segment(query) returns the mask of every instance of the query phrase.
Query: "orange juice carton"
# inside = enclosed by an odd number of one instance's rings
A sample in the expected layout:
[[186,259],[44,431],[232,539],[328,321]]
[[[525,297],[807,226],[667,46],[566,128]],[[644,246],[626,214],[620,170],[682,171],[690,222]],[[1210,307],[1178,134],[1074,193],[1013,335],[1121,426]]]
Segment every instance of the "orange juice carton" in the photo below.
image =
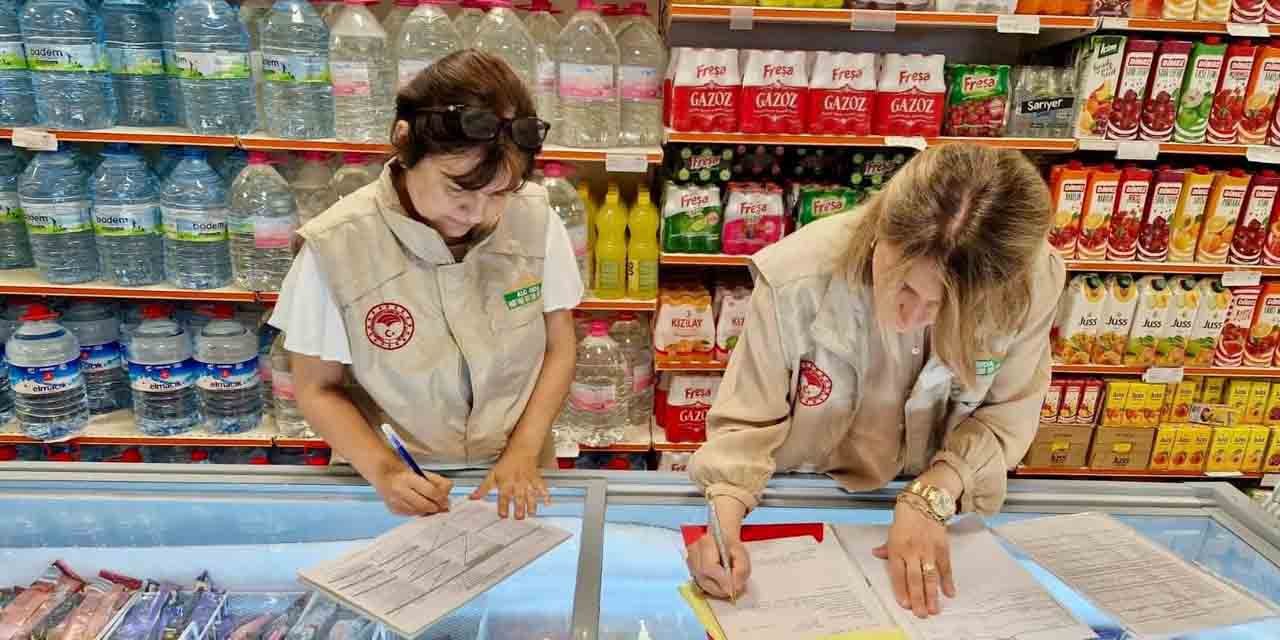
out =
[[661,295],[654,330],[655,359],[660,362],[710,362],[715,341],[715,327],[712,306],[712,296],[706,288],[699,284],[682,284],[672,288],[664,289]]
[[1121,171],[1109,163],[1105,163],[1090,170],[1082,213],[1082,229],[1077,243],[1076,256],[1081,259],[1092,260],[1104,260],[1107,256],[1107,244],[1110,233],[1110,222],[1116,208]]
[[1267,401],[1263,423],[1269,426],[1280,425],[1280,384],[1272,384]]
[[1118,365],[1122,363],[1131,325],[1138,301],[1138,291],[1137,282],[1130,274],[1112,274],[1105,279],[1106,297],[1100,318],[1100,323],[1092,351],[1092,363],[1104,365]]
[[1040,422],[1045,423],[1056,423],[1065,384],[1065,380],[1061,379],[1052,379],[1043,401],[1040,417]]
[[1185,380],[1175,385],[1175,391],[1170,395],[1172,399],[1169,403],[1169,409],[1164,418],[1164,422],[1171,423],[1181,423],[1188,420],[1191,406],[1195,401],[1197,386],[1195,381]]
[[1271,428],[1270,441],[1263,459],[1262,472],[1267,473],[1280,473],[1280,426]]
[[1250,395],[1244,416],[1243,422],[1250,425],[1263,424],[1266,417],[1266,409],[1267,401],[1269,397],[1271,384],[1266,381],[1262,381],[1254,380],[1250,386]]
[[1207,461],[1208,451],[1213,435],[1213,428],[1209,427],[1192,427],[1193,437],[1193,445],[1188,458],[1185,470],[1190,471],[1198,471],[1202,470],[1205,463]]
[[1256,472],[1261,471],[1272,429],[1269,427],[1256,425],[1249,428],[1249,442],[1246,448],[1243,462],[1241,466],[1241,472]]
[[1216,346],[1225,323],[1232,296],[1230,291],[1223,285],[1218,277],[1203,277],[1197,283],[1196,288],[1199,294],[1199,306],[1196,313],[1193,328],[1186,342],[1185,365],[1206,367],[1212,365]]
[[1122,363],[1126,366],[1150,366],[1156,363],[1156,350],[1157,342],[1164,332],[1164,326],[1168,316],[1172,295],[1166,279],[1158,275],[1148,275],[1137,280],[1138,300]]
[[1148,384],[1147,402],[1143,410],[1142,418],[1143,426],[1154,427],[1159,425],[1162,414],[1167,393],[1167,385],[1161,384]]
[[1195,440],[1194,425],[1184,425],[1174,431],[1174,439],[1171,449],[1168,470],[1172,471],[1181,470],[1186,467]]
[[1227,260],[1232,264],[1253,265],[1260,263],[1274,207],[1280,187],[1280,175],[1269,169],[1264,169],[1252,177],[1235,229]]
[[1106,426],[1123,426],[1125,422],[1125,410],[1128,394],[1133,382],[1129,380],[1122,380],[1112,379],[1105,382],[1105,394],[1103,404],[1103,413],[1102,424]]
[[1194,277],[1182,276],[1169,279],[1170,300],[1168,313],[1163,330],[1157,342],[1155,365],[1166,367],[1181,367],[1185,362],[1187,342],[1194,330],[1195,319],[1199,311],[1201,294]]
[[1250,176],[1240,169],[1234,168],[1225,173],[1221,173],[1216,176],[1205,211],[1203,226],[1196,250],[1196,262],[1221,264],[1225,262],[1231,245],[1237,220],[1242,209],[1250,180]]
[[1101,380],[1088,378],[1085,382],[1076,416],[1076,424],[1085,425],[1092,425],[1096,421],[1102,396],[1103,384]]
[[1207,166],[1199,165],[1184,173],[1184,182],[1170,226],[1170,236],[1168,258],[1169,262],[1191,262],[1194,258],[1203,225],[1205,212],[1214,181],[1214,175]]
[[1232,296],[1225,323],[1215,348],[1213,367],[1240,367],[1244,360],[1245,344],[1251,329],[1255,310],[1262,290],[1261,286],[1243,286],[1230,288]]
[[1129,389],[1124,406],[1124,416],[1122,425],[1128,427],[1141,427],[1147,425],[1145,416],[1150,389],[1153,385],[1136,381],[1131,383]]
[[1158,428],[1153,445],[1151,459],[1149,466],[1150,470],[1164,471],[1169,469],[1172,450],[1178,429],[1178,425],[1165,425]]
[[1103,138],[1106,132],[1120,74],[1127,38],[1123,36],[1103,36],[1092,36],[1081,42],[1076,49],[1076,95],[1085,97],[1078,104],[1075,120],[1075,138]]
[[1199,398],[1199,402],[1213,404],[1219,404],[1223,402],[1224,394],[1226,386],[1226,378],[1213,376],[1215,377],[1205,377],[1201,386],[1201,393]]
[[1082,393],[1083,393],[1084,383],[1082,379],[1068,379],[1065,382],[1061,401],[1057,418],[1057,423],[1062,424],[1072,424],[1075,422]]
[[[1133,261],[1137,253],[1139,233],[1153,178],[1153,171],[1132,165],[1127,165],[1122,169],[1117,195],[1117,202],[1109,225],[1110,229],[1107,244],[1107,259],[1114,261]],[[1136,136],[1136,119],[1134,132]]]
[[1059,300],[1058,311],[1050,336],[1053,361],[1059,364],[1088,364],[1099,326],[1099,319],[1106,296],[1103,280],[1096,274],[1081,274],[1072,278]]
[[1277,345],[1280,341],[1280,281],[1270,281],[1264,286],[1254,310],[1254,315],[1245,344],[1243,362],[1244,366],[1261,367],[1268,367],[1272,365]]
[[1075,257],[1078,237],[1080,233],[1081,219],[1089,172],[1079,160],[1073,160],[1063,165],[1054,167],[1051,177],[1051,191],[1053,203],[1054,219],[1049,235],[1050,244],[1061,257],[1068,259]]
[[1280,89],[1280,48],[1274,40],[1269,43],[1260,45],[1253,62],[1253,68],[1249,84],[1245,93],[1242,116],[1239,123],[1237,142],[1241,144],[1254,145],[1266,144],[1267,133]]
[[1237,416],[1236,422],[1243,422],[1252,393],[1252,385],[1251,381],[1242,379],[1234,379],[1230,381],[1227,390],[1227,397],[1226,404]]
[[[1233,443],[1237,429],[1220,427],[1213,429],[1208,451],[1205,471],[1217,472],[1234,471],[1239,469],[1239,465],[1242,460],[1238,460],[1233,463]],[[1240,451],[1241,459],[1244,451]]]
[[1211,426],[1234,426],[1241,414],[1227,405],[1223,404],[1193,403],[1190,409],[1190,413],[1186,422],[1191,424]]

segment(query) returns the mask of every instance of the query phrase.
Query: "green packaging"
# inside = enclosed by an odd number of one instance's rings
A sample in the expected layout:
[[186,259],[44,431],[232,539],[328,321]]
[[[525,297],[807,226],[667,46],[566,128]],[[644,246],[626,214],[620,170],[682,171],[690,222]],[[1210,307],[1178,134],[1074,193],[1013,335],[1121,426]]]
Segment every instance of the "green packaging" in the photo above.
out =
[[1218,37],[1210,36],[1203,42],[1195,43],[1191,52],[1181,90],[1174,126],[1173,138],[1176,143],[1203,143],[1205,138],[1210,114],[1227,47]]
[[662,239],[664,251],[679,253],[721,253],[721,230],[723,222],[723,214],[719,188],[715,186],[682,185],[669,181],[665,187],[662,214]]
[[670,156],[672,160],[668,170],[671,178],[681,183],[691,183],[704,184],[728,182],[733,176],[732,169],[735,158],[734,149],[727,147],[722,149],[705,145],[682,145]]
[[824,218],[852,211],[863,198],[856,190],[846,187],[830,185],[832,186],[809,186],[801,187],[797,204],[797,226],[801,227]]
[[944,136],[999,137],[1004,134],[1007,109],[1010,93],[1010,67],[1006,65],[982,65],[956,64],[947,66],[948,89],[944,128]]

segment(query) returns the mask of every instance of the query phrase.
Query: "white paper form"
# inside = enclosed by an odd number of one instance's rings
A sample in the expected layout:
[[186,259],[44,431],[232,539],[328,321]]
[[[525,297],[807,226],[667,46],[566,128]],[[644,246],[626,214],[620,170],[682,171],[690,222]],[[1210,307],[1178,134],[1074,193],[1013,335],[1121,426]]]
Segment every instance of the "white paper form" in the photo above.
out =
[[1017,546],[1032,559],[1112,617],[1121,625],[1141,638],[1160,638],[1238,624],[1274,615],[1271,609],[1201,570],[1194,568],[1166,549],[1142,536],[1131,528],[1105,514],[1086,513],[1025,520],[996,528],[997,533]]
[[895,628],[893,622],[828,529],[821,544],[809,536],[745,543],[749,550],[752,568],[746,592],[738,596],[736,605],[726,600],[710,599],[709,603],[726,636],[735,640],[808,640],[832,636],[843,632]]
[[897,605],[886,563],[871,553],[887,539],[889,526],[835,525],[836,533],[849,555],[858,563],[873,589],[886,604],[897,622],[914,640],[1092,640],[1097,635],[1056,601],[1031,574],[1003,549],[995,537],[977,517],[966,517],[949,526],[950,551],[957,594],[955,598],[941,596],[942,614],[922,619]]
[[419,635],[426,627],[571,537],[570,532],[532,520],[499,519],[495,504],[485,501],[459,500],[445,513],[414,519],[378,537],[360,549],[336,559],[299,572],[299,580],[380,621],[407,638]]

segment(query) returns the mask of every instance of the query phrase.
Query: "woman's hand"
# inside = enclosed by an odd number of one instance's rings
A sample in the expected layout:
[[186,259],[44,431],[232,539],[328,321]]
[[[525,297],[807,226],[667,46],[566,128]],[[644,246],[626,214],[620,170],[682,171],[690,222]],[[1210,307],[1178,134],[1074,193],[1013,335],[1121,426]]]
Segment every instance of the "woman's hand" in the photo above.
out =
[[939,588],[948,597],[955,597],[956,591],[953,579],[946,527],[911,505],[901,501],[897,505],[887,544],[877,547],[873,552],[877,557],[887,560],[889,573],[896,597],[903,608],[912,610],[917,617],[923,618],[940,613],[943,607],[939,597]]
[[700,588],[709,595],[719,598],[730,598],[731,594],[735,597],[744,593],[751,568],[749,554],[744,544],[736,537],[726,540],[726,550],[732,559],[732,576],[720,561],[720,556],[713,536],[708,532],[688,547],[687,564],[691,575]]
[[514,452],[509,449],[497,461],[481,484],[471,495],[471,499],[482,499],[494,489],[498,489],[498,514],[505,519],[511,511],[510,507],[514,502],[514,516],[517,520],[536,515],[537,505],[540,500],[544,505],[550,505],[550,494],[540,472],[537,455],[530,455]]
[[453,485],[451,480],[429,472],[424,472],[425,477],[419,476],[401,462],[397,461],[369,480],[390,511],[399,515],[412,516],[428,515],[448,511],[449,505],[449,494]]

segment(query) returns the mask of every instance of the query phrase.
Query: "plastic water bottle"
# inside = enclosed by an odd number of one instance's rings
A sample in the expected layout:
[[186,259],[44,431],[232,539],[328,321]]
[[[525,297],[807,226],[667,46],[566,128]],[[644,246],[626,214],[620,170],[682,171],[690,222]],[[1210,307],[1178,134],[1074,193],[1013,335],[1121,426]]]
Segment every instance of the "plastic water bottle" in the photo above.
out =
[[577,350],[577,364],[565,411],[565,421],[580,444],[591,446],[608,446],[622,440],[627,419],[631,384],[627,360],[618,344],[609,335],[607,322],[592,321],[588,336],[581,341]]
[[4,430],[14,418],[14,393],[9,381],[8,373],[8,364],[4,349],[4,345],[10,337],[14,328],[14,323],[6,318],[0,317],[0,363],[5,367],[5,373],[0,378],[0,430]]
[[216,163],[215,170],[222,179],[229,185],[248,164],[248,152],[242,149],[232,149],[225,152]]
[[164,0],[162,6],[163,15],[162,30],[164,63],[166,82],[170,96],[174,125],[186,128],[186,110],[180,83],[180,69],[177,62],[174,28],[176,0]]
[[575,187],[566,179],[567,167],[557,162],[546,162],[542,170],[544,177],[542,184],[547,189],[549,203],[552,211],[559,215],[565,226],[573,246],[581,277],[585,285],[590,280],[591,264],[588,242],[588,226],[586,207]]
[[126,126],[161,126],[174,124],[173,109],[164,57],[164,22],[168,16],[161,6],[147,0],[105,0],[101,9],[106,35],[106,50],[110,65],[118,107],[118,124]]
[[[123,354],[126,359],[128,358],[128,352],[134,330],[142,323],[142,312],[145,305],[132,303],[123,303],[121,307],[120,342]],[[170,309],[169,305],[161,304],[167,313]]]
[[399,35],[402,26],[408,16],[418,4],[418,0],[394,0],[390,9],[383,18],[381,23],[390,43],[394,43]]
[[91,201],[87,176],[68,149],[53,152],[42,152],[28,166],[19,181],[19,194],[36,267],[46,281],[58,284],[73,284],[97,279],[99,266],[93,231]]
[[328,28],[332,29],[343,7],[343,0],[319,0],[316,4],[321,5],[318,11]]
[[119,337],[119,320],[114,306],[103,302],[91,301],[80,301],[72,304],[63,316],[62,323],[77,338],[80,347],[81,369],[84,378],[89,409],[93,414],[106,413],[130,406],[131,402],[129,387]]
[[484,0],[461,0],[459,13],[452,18],[462,40],[463,48],[468,48],[474,46],[474,41],[477,29],[484,17],[487,4]]
[[537,53],[537,67],[535,73],[534,95],[536,111],[539,117],[552,124],[551,133],[558,137],[559,131],[559,98],[557,88],[557,72],[555,60],[557,42],[562,26],[554,16],[556,12],[548,0],[533,0],[528,9],[529,13],[525,18],[525,24],[536,45]]
[[272,136],[300,139],[329,138],[334,136],[333,101],[329,62],[330,33],[322,18],[306,0],[277,0],[261,28],[263,69],[265,83],[263,96],[266,130]]
[[23,171],[22,159],[8,141],[0,143],[0,269],[8,269],[29,267],[33,265],[32,255],[25,223],[25,219],[18,192],[19,179]]
[[197,368],[192,358],[192,344],[179,324],[169,317],[169,310],[165,305],[149,304],[142,307],[142,321],[133,332],[128,352],[128,368],[137,428],[145,435],[165,437],[189,432],[203,421],[195,384]]
[[186,125],[192,133],[208,135],[249,134],[256,128],[256,100],[251,68],[249,35],[236,10],[224,0],[180,0],[175,8],[174,27],[176,58],[186,114]]
[[82,0],[29,0],[22,9],[20,21],[35,93],[38,123],[45,126],[64,129],[99,129],[114,126],[116,119],[116,103],[104,42],[103,24],[97,11]]
[[198,370],[196,383],[204,416],[206,430],[214,434],[235,434],[252,430],[261,423],[263,408],[263,402],[258,364],[258,343],[256,335],[234,319],[230,308],[220,304],[215,313],[215,319],[205,326],[196,339],[195,358]]
[[10,384],[14,392],[16,413],[22,430],[29,438],[45,441],[65,440],[86,428],[89,414],[80,357],[80,347],[74,335],[57,322],[57,314],[43,304],[35,303],[28,306],[21,319],[21,323],[7,341],[5,350]]
[[181,307],[176,314],[178,320],[183,326],[194,350],[196,338],[203,329],[213,318],[215,305],[211,303],[203,303],[188,307]]
[[376,4],[378,0],[345,0],[344,7],[330,33],[330,65],[333,89],[335,136],[341,140],[380,142],[387,138],[390,128],[393,102],[390,60],[391,53],[387,34],[366,5]]
[[377,180],[378,174],[371,170],[366,154],[345,151],[342,155],[342,166],[335,172],[331,183],[333,190],[339,199]]
[[531,35],[512,7],[512,0],[490,0],[488,10],[476,28],[474,39],[470,46],[495,55],[506,61],[532,94],[536,86],[537,46]]
[[182,158],[182,147],[169,145],[164,147],[155,158],[152,164],[153,170],[157,177],[162,181],[167,178],[174,168]]
[[398,33],[393,40],[397,70],[397,84],[393,91],[408,84],[419,72],[445,56],[462,48],[462,38],[442,7],[444,0],[423,0],[406,18]]
[[653,348],[647,325],[639,321],[635,313],[622,311],[610,329],[610,336],[618,345],[626,359],[629,368],[631,385],[628,407],[628,423],[633,426],[648,425],[652,413],[654,377]]
[[163,251],[163,229],[161,222],[159,181],[139,154],[127,144],[108,144],[103,152],[103,160],[92,178],[94,199],[93,212],[97,247],[104,263],[103,276],[119,286],[138,286],[157,283],[164,280]]
[[264,79],[262,42],[261,31],[272,8],[272,0],[243,0],[238,6],[238,17],[248,33],[250,42],[249,56],[251,76],[254,82],[256,101],[256,115],[258,123],[265,123],[263,97]]
[[24,46],[18,18],[19,4],[18,0],[2,0],[0,4],[0,126],[17,126],[33,124],[36,118],[35,100]]
[[624,11],[625,17],[616,38],[619,51],[618,86],[621,125],[618,129],[618,144],[625,146],[656,146],[662,143],[663,131],[662,122],[663,82],[667,61],[667,47],[650,18],[644,2],[632,2]]
[[297,205],[298,225],[301,226],[330,207],[337,202],[338,196],[331,183],[333,174],[328,165],[325,152],[307,151],[303,153],[303,165],[296,180],[291,184]]
[[619,62],[619,52],[617,44],[592,0],[579,0],[577,11],[562,30],[557,40],[556,55],[560,104],[560,143],[575,147],[610,147],[616,144],[620,121],[616,73]]
[[269,153],[270,161],[273,166],[276,170],[287,182],[291,183],[295,180],[302,165],[302,159],[300,153],[289,151],[276,151]]
[[291,438],[313,438],[317,436],[297,406],[294,381],[293,383],[289,353],[284,347],[285,334],[281,332],[274,339],[270,352],[273,398],[276,425],[283,436]]
[[162,222],[164,227],[165,267],[167,278],[180,288],[193,289],[208,289],[226,286],[232,278],[226,222],[228,198],[226,185],[206,161],[204,150],[188,147],[183,150],[184,157],[164,182],[161,191]]
[[297,205],[289,184],[269,165],[267,153],[254,151],[249,153],[249,164],[231,184],[228,224],[233,270],[237,285],[249,291],[278,291],[292,263],[291,241],[297,224]]

